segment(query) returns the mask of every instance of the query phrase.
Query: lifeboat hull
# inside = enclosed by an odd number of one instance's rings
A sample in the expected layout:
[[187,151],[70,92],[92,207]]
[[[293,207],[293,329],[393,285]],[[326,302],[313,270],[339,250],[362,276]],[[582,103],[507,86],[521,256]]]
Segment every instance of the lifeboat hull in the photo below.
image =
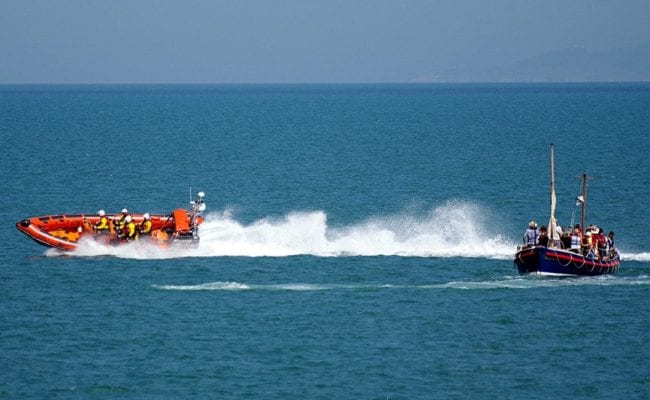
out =
[[543,275],[568,276],[591,276],[607,274],[613,274],[619,271],[620,259],[619,255],[615,254],[613,257],[602,260],[588,257],[566,250],[549,248],[542,246],[536,246],[518,250],[514,262],[520,274],[535,273]]
[[[89,238],[104,244],[121,244],[129,242],[119,238],[111,222],[111,229],[97,232],[93,228],[99,221],[100,217],[96,215],[74,214],[62,214],[27,218],[16,223],[17,229],[41,245],[67,251],[75,250],[79,245],[80,240]],[[199,238],[196,231],[188,228],[191,222],[187,212],[183,209],[177,209],[170,215],[151,215],[152,231],[147,237],[151,241],[165,247],[177,242],[194,244],[198,243]],[[139,226],[144,219],[143,214],[132,214],[133,222]],[[110,222],[119,219],[120,214],[106,214]],[[196,226],[202,222],[202,217],[197,217]]]

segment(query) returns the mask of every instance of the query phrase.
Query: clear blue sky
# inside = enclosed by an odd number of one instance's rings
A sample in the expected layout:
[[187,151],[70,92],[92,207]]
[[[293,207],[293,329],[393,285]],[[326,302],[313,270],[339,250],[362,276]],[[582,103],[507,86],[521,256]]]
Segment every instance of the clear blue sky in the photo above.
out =
[[650,41],[650,0],[538,0],[389,0],[268,1],[246,0],[221,1],[87,0],[0,0],[0,83],[203,83],[404,82],[430,72],[459,66],[500,64],[552,50],[575,46],[597,49],[634,46]]

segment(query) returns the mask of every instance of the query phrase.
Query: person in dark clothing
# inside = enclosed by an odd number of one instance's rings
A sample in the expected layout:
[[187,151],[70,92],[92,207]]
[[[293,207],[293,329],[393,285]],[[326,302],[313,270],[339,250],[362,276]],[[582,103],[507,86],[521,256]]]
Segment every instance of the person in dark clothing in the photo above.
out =
[[548,246],[549,242],[549,238],[546,226],[542,226],[539,231],[539,235],[538,244],[540,246]]

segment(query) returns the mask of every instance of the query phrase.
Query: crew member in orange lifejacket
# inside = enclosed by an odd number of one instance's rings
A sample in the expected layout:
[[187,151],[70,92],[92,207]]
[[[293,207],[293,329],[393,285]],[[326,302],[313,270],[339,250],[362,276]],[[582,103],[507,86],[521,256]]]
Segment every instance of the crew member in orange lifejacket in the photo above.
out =
[[101,234],[108,234],[110,230],[109,221],[107,216],[106,218],[105,211],[103,210],[99,210],[97,214],[100,217],[99,221],[95,224],[94,229],[96,233]]
[[139,229],[139,234],[148,236],[151,235],[152,225],[151,216],[147,213],[145,213],[143,217],[143,222],[140,224]]
[[136,225],[131,216],[127,215],[125,218],[125,224],[123,234],[124,239],[129,240],[137,240],[137,230]]

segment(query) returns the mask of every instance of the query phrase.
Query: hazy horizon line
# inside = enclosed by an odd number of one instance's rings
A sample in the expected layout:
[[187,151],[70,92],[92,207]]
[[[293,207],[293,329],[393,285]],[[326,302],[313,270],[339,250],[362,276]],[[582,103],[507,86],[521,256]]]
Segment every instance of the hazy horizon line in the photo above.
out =
[[623,83],[632,84],[641,84],[650,83],[650,80],[636,80],[632,81],[622,80],[584,80],[558,81],[550,80],[546,81],[538,80],[522,81],[514,80],[512,81],[440,81],[420,82],[398,81],[379,81],[357,82],[350,81],[332,82],[323,82],[319,81],[307,82],[198,82],[0,82],[0,86],[35,86],[39,85],[44,86],[163,86],[167,85],[184,86],[223,86],[266,85],[380,85],[408,85],[413,86],[436,85],[455,85],[478,84],[619,84]]

